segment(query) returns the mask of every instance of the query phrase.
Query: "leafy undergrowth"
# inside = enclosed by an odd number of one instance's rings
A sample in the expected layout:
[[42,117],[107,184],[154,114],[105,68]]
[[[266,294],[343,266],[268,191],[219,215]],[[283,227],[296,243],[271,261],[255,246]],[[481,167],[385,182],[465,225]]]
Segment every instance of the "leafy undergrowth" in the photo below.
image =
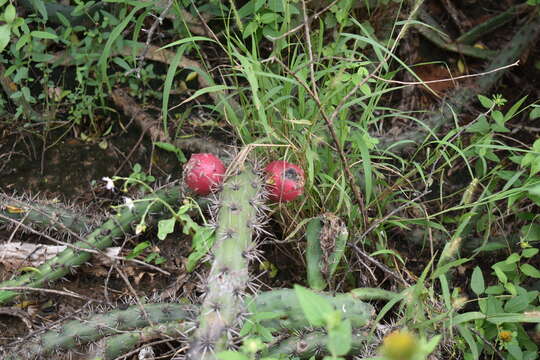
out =
[[[5,245],[37,233],[46,244],[67,238],[77,242],[44,265],[35,264],[4,271],[0,303],[16,302],[6,313],[52,331],[31,333],[32,345],[26,345],[24,335],[4,341],[4,352],[13,356],[54,358],[91,341],[93,358],[119,358],[138,346],[167,358],[219,358],[227,360],[288,357],[377,357],[390,360],[465,358],[537,359],[540,336],[539,247],[540,155],[538,90],[529,79],[539,79],[537,40],[540,16],[537,2],[513,3],[510,9],[489,0],[489,8],[449,2],[353,1],[314,2],[265,0],[234,1],[145,1],[75,2],[67,6],[39,0],[16,3],[0,0],[0,113],[5,139],[0,141],[0,172],[24,153],[28,135],[41,137],[44,153],[68,136],[95,147],[95,152],[110,150],[130,125],[139,128],[142,138],[122,155],[115,172],[93,180],[94,199],[116,204],[111,212],[98,219],[83,210],[28,198],[0,197],[0,224],[9,229]],[[210,200],[200,198],[166,177],[158,176],[160,159],[169,154],[179,167],[195,152],[212,152],[228,165],[226,180]],[[54,281],[65,276],[72,281],[92,276],[96,292],[44,293],[40,296],[69,296],[78,300],[58,298],[70,311],[91,300],[107,303],[107,309],[85,308],[86,324],[106,323],[108,330],[90,331],[84,322],[50,321],[35,314],[35,307],[46,308],[34,289],[24,294],[30,302],[16,296],[30,287],[55,287]],[[303,196],[290,202],[271,202],[262,186],[269,179],[255,170],[274,160],[285,160],[301,167],[305,175]],[[122,247],[112,262],[69,275],[96,255],[115,244]],[[130,309],[124,317],[114,312],[109,287],[129,298],[141,311]],[[0,183],[3,191],[37,191],[22,184]],[[161,278],[146,289],[141,278]],[[129,172],[127,163],[143,159],[149,167],[133,164]],[[134,150],[152,147],[147,158]],[[241,246],[228,243],[238,236]],[[65,338],[65,330],[80,334]]]

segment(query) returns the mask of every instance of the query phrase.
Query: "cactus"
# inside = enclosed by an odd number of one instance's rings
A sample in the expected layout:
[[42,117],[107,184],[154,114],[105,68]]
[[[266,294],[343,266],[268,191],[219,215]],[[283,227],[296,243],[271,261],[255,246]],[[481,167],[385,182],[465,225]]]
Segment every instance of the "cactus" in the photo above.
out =
[[[189,319],[188,315],[196,313],[196,307],[190,305],[170,303],[143,304],[144,310],[148,316],[148,320],[138,305],[131,306],[124,310],[115,310],[107,313],[95,315],[85,320],[74,320],[66,323],[61,329],[44,333],[40,338],[39,342],[42,351],[49,351],[53,349],[67,349],[75,346],[74,339],[80,344],[95,340],[119,330],[135,329],[151,323],[155,325],[167,322],[177,322]],[[261,293],[254,297],[246,299],[250,312],[257,313],[274,313],[275,317],[262,320],[261,325],[278,329],[299,329],[309,326],[309,322],[305,317],[293,289],[280,289]],[[372,306],[359,300],[357,295],[360,291],[365,290],[370,294],[378,289],[357,289],[350,293],[333,295],[324,294],[325,297],[334,308],[341,311],[343,319],[349,319],[354,328],[366,325],[374,313]]]
[[[147,214],[159,211],[164,207],[163,202],[172,202],[177,201],[180,197],[180,187],[171,187],[171,188],[159,191],[151,195],[144,199],[137,201],[132,209],[124,208],[101,226],[88,235],[83,241],[79,241],[39,267],[37,272],[28,273],[6,282],[0,283],[0,287],[20,286],[39,287],[52,281],[61,278],[67,274],[74,268],[81,265],[89,260],[91,256],[90,252],[84,251],[84,249],[101,250],[112,245],[114,238],[122,236],[129,228],[131,224],[139,220]],[[9,290],[0,291],[0,305],[16,297],[19,293]]]
[[179,337],[184,338],[188,327],[185,322],[169,322],[152,326],[146,327],[140,330],[112,336],[106,339],[102,353],[94,357],[95,360],[112,360],[117,358],[130,351],[137,346],[145,342],[165,337],[165,336],[177,338]]
[[[105,353],[117,356],[142,341],[158,335],[159,332],[173,336],[179,334],[185,334],[188,322],[197,311],[196,307],[191,305],[168,303],[143,304],[146,316],[138,305],[131,306],[124,310],[116,310],[101,314],[95,315],[85,320],[72,320],[57,329],[46,332],[39,337],[37,341],[24,346],[24,353],[31,354],[47,353],[53,350],[65,350],[89,342],[94,342],[99,339],[117,332],[135,329],[140,330],[112,336],[106,341]],[[261,293],[247,299],[249,313],[274,313],[273,318],[266,318],[260,321],[261,325],[267,328],[293,330],[311,326],[305,317],[293,289],[280,289]],[[349,293],[333,295],[323,294],[334,308],[342,312],[342,319],[350,321],[353,327],[358,328],[367,325],[374,313],[374,307],[359,300],[364,298],[375,299],[390,299],[397,294],[382,290],[362,288],[353,290]]]
[[309,286],[315,290],[323,290],[332,282],[332,278],[336,271],[339,263],[344,254],[348,237],[348,232],[342,220],[332,213],[326,213],[321,216],[313,219],[309,222],[306,230],[307,246],[306,252],[307,278]]
[[[55,329],[42,334],[37,341],[25,345],[14,355],[8,359],[13,360],[51,353],[55,351],[63,351],[67,349],[73,349],[80,345],[97,340],[106,336],[115,334],[119,332],[141,328],[151,325],[155,326],[175,321],[179,330],[184,328],[185,321],[193,317],[193,307],[187,305],[173,304],[145,304],[142,310],[139,306],[132,306],[124,310],[115,310],[102,314],[95,315],[85,321],[73,320],[68,322]],[[121,342],[116,341],[115,346],[120,346]]]
[[41,230],[53,230],[62,233],[74,232],[78,234],[86,233],[96,226],[99,220],[86,215],[84,211],[72,205],[68,206],[25,196],[17,197],[4,194],[0,194],[0,224],[4,223],[8,224],[13,223],[8,219],[13,219],[26,225],[30,225]]
[[[295,291],[290,289],[282,289],[265,292],[260,294],[250,302],[248,309],[252,314],[273,312],[276,316],[262,322],[263,326],[277,329],[281,328],[294,329],[299,329],[310,326],[310,322],[306,319],[298,300]],[[373,306],[360,300],[352,293],[333,295],[327,294],[322,294],[332,305],[337,310],[342,311],[342,319],[350,319],[352,327],[358,327],[365,326],[371,319],[375,312]]]
[[[294,357],[305,359],[313,357],[317,358],[321,358],[328,353],[325,345],[327,342],[327,335],[321,332],[313,332],[313,333],[297,335],[293,335],[282,341],[278,344],[270,348],[266,352],[262,353],[264,357],[277,358],[284,354]],[[368,347],[367,345],[374,341],[367,331],[364,332],[353,334],[351,340],[351,350],[349,351],[349,355],[361,353],[363,349]]]
[[255,246],[252,236],[259,223],[258,217],[263,207],[261,200],[263,196],[263,184],[260,178],[253,169],[242,164],[237,166],[236,173],[228,177],[223,185],[218,206],[218,212],[215,217],[217,223],[216,240],[212,250],[214,260],[207,279],[207,291],[200,312],[200,324],[194,335],[188,354],[189,359],[215,358],[215,353],[226,349],[229,331],[238,325],[238,320],[243,309],[243,294],[249,282],[248,263]]

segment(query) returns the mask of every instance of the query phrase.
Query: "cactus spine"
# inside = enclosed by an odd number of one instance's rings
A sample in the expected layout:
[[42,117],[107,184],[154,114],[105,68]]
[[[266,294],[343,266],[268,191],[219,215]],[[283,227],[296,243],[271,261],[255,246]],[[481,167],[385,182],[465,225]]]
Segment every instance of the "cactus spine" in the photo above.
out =
[[[51,281],[61,278],[70,272],[73,268],[81,265],[89,260],[91,256],[90,252],[84,251],[84,249],[101,250],[106,248],[112,245],[114,238],[122,236],[130,227],[132,223],[140,220],[145,213],[150,213],[160,211],[164,207],[162,201],[167,202],[177,201],[180,197],[180,190],[177,186],[169,189],[162,190],[155,193],[142,200],[135,202],[133,209],[124,208],[116,215],[86,237],[84,241],[79,241],[75,243],[73,247],[68,248],[56,256],[39,267],[39,271],[26,274],[5,282],[0,283],[0,287],[20,286],[39,287]],[[15,291],[5,290],[0,292],[0,305],[16,297],[19,294]]]
[[253,233],[258,225],[257,215],[261,212],[263,185],[259,176],[249,167],[240,165],[236,173],[225,180],[218,205],[216,239],[212,252],[214,259],[207,281],[207,292],[200,311],[200,324],[194,335],[194,339],[187,354],[189,359],[214,359],[216,353],[226,349],[229,331],[238,325],[238,319],[243,309],[243,300],[242,295],[249,283],[248,262],[250,251],[254,249]]

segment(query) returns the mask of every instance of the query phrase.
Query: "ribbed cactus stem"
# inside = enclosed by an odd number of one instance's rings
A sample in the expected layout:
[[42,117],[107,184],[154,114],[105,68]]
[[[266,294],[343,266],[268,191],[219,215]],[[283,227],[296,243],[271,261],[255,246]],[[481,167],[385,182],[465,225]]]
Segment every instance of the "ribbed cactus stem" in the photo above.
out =
[[219,206],[219,211],[216,217],[217,222],[216,241],[212,250],[214,260],[207,281],[207,292],[200,313],[200,324],[194,335],[194,339],[187,354],[189,359],[214,359],[217,352],[227,349],[228,332],[237,326],[239,317],[243,309],[242,295],[249,282],[248,263],[249,251],[254,248],[252,236],[257,225],[257,215],[260,211],[259,205],[263,188],[262,181],[251,168],[243,167],[225,181],[220,197]]
[[18,197],[0,193],[0,224],[5,223],[9,225],[11,219],[41,230],[52,230],[60,232],[64,232],[72,231],[78,234],[89,232],[91,228],[95,225],[97,221],[91,217],[83,213],[83,211],[75,206],[68,206],[58,203],[54,203],[24,196]]
[[[163,202],[170,202],[177,201],[180,197],[180,189],[177,187],[163,190],[157,192],[140,201],[136,201],[132,209],[124,208],[116,215],[90,234],[85,237],[84,241],[79,241],[39,267],[37,272],[28,273],[6,282],[0,283],[0,287],[20,286],[35,287],[39,287],[44,285],[51,281],[58,279],[69,273],[72,269],[85,263],[91,258],[92,254],[83,249],[101,250],[111,246],[115,238],[122,236],[130,228],[132,223],[140,220],[144,214],[161,211],[164,207]],[[0,305],[18,296],[18,292],[6,290],[0,292]]]
[[[95,314],[84,320],[71,320],[58,329],[48,331],[40,335],[35,342],[30,342],[23,345],[21,352],[29,354],[42,354],[55,350],[66,350],[90,342],[94,342],[106,336],[113,335],[119,330],[128,332],[107,339],[103,354],[114,354],[104,357],[108,358],[122,355],[122,348],[126,351],[131,350],[130,346],[134,346],[145,339],[155,335],[160,331],[172,336],[185,333],[185,329],[189,327],[194,315],[198,310],[197,306],[175,303],[159,303],[155,304],[143,304],[144,314],[139,306],[135,305],[123,310],[115,310],[100,314]],[[291,289],[279,289],[261,293],[245,299],[250,314],[267,313],[273,313],[274,317],[262,319],[258,322],[266,328],[294,330],[309,327],[310,323],[304,314],[297,298],[295,291]],[[322,294],[335,309],[341,312],[342,319],[348,319],[354,328],[366,326],[373,317],[374,313],[373,305],[361,301],[361,298],[376,299],[389,299],[397,294],[377,289],[356,289],[349,293],[332,295],[326,293]],[[245,321],[253,321],[248,317]],[[150,324],[153,326],[141,328]],[[128,331],[132,329],[138,329],[132,332]],[[167,327],[158,327],[163,324]]]
[[[247,300],[249,313],[255,314],[260,313],[272,313],[276,316],[264,320],[263,325],[267,327],[276,329],[285,328],[290,330],[310,327],[310,323],[304,314],[294,290],[290,289],[279,289],[258,294],[253,300]],[[372,319],[375,313],[375,308],[370,304],[364,302],[352,292],[332,295],[328,293],[320,293],[332,305],[335,310],[342,312],[342,318],[350,320],[353,327],[357,328],[367,325]]]
[[[268,349],[263,355],[264,357],[273,358],[279,358],[284,355],[295,358],[306,359],[314,357],[321,360],[325,355],[329,355],[326,346],[328,339],[328,335],[321,332],[312,332],[314,333],[299,335],[293,335]],[[374,337],[369,335],[369,331],[362,332],[353,334],[351,338],[351,348],[348,355],[357,355],[361,353],[363,349],[374,342]]]
[[147,327],[134,331],[112,336],[106,339],[103,351],[98,356],[94,356],[93,360],[114,360],[132,350],[137,346],[150,341],[167,337],[174,338],[184,338],[186,330],[190,327],[184,322],[169,322]]
[[37,342],[24,344],[20,350],[12,354],[8,359],[22,359],[26,357],[49,354],[55,351],[64,351],[68,349],[73,349],[83,344],[95,341],[109,335],[116,334],[121,331],[127,331],[146,327],[150,325],[165,324],[173,321],[180,326],[176,329],[184,329],[184,321],[193,317],[193,307],[177,304],[148,304],[144,306],[144,311],[138,306],[133,306],[123,310],[116,310],[101,314],[95,315],[84,321],[74,320],[67,322],[57,329],[49,331],[40,336]]

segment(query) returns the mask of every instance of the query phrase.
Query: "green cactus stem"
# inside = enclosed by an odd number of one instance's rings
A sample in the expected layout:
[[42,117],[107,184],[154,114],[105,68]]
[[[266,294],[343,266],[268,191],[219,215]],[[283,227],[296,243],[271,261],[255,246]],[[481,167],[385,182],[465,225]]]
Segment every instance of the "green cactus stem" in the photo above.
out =
[[[263,353],[264,357],[278,358],[282,355],[285,354],[291,357],[297,357],[303,359],[307,359],[315,356],[315,358],[323,358],[323,356],[329,354],[326,348],[327,339],[327,335],[321,332],[312,332],[314,333],[299,335],[294,335],[287,338]],[[365,332],[357,332],[352,335],[351,348],[348,355],[352,355],[354,354],[361,355],[363,349],[368,349],[368,345],[374,342],[373,337],[371,337],[366,330]]]
[[322,227],[322,221],[318,217],[310,220],[306,229],[306,238],[307,242],[306,253],[306,267],[308,284],[311,289],[318,290],[323,290],[327,285],[321,270],[321,264],[323,253],[320,244],[320,234]]
[[[261,313],[273,313],[276,315],[271,319],[266,319],[262,323],[265,327],[277,329],[284,328],[291,329],[299,329],[309,327],[310,323],[305,317],[304,313],[297,298],[296,292],[291,289],[281,289],[265,292],[260,294],[252,301],[248,301],[248,308],[249,312],[254,314]],[[335,309],[342,312],[342,319],[350,319],[352,327],[361,327],[367,325],[375,313],[373,306],[360,300],[354,293],[336,294],[335,296],[325,293],[321,294],[330,302]]]
[[212,251],[214,259],[207,280],[207,291],[200,312],[200,324],[194,335],[187,358],[194,359],[214,359],[216,353],[226,349],[229,330],[236,328],[243,308],[243,300],[242,296],[249,283],[248,262],[251,250],[255,247],[252,237],[258,225],[257,215],[261,212],[262,206],[261,200],[263,189],[262,179],[249,167],[240,166],[238,172],[226,179],[220,196],[218,213],[215,217],[217,222],[216,239]]
[[[58,279],[69,273],[72,269],[85,263],[91,258],[92,254],[83,249],[102,250],[111,246],[115,238],[123,236],[124,233],[130,229],[131,224],[137,222],[147,214],[161,211],[164,207],[164,202],[170,203],[179,200],[181,192],[179,187],[172,187],[168,189],[161,190],[143,199],[136,201],[132,209],[124,208],[101,226],[85,237],[84,241],[79,241],[42,265],[36,271],[22,275],[14,279],[0,283],[0,287],[18,287],[22,286],[33,287],[40,287],[50,282]],[[17,296],[20,293],[10,290],[0,291],[0,304],[3,304]]]
[[190,325],[184,322],[168,322],[166,323],[160,324],[143,328],[139,330],[112,336],[106,339],[105,342],[103,352],[96,357],[94,357],[94,360],[113,360],[127,353],[136,347],[148,342],[168,337],[172,339],[185,339],[185,335]]
[[0,193],[0,224],[5,223],[9,225],[12,219],[35,228],[42,230],[51,230],[62,233],[70,231],[80,234],[86,233],[96,226],[98,221],[97,219],[85,215],[83,211],[73,206],[67,206],[59,203],[29,198],[26,196],[16,197]]
[[[78,345],[96,341],[111,334],[119,337],[108,339],[106,343],[111,345],[110,350],[111,354],[119,354],[120,349],[130,350],[129,344],[136,345],[159,331],[166,329],[165,335],[175,336],[179,334],[185,334],[185,328],[194,313],[198,313],[197,307],[190,305],[171,303],[143,304],[146,315],[142,311],[139,306],[131,306],[124,310],[116,310],[101,314],[94,315],[85,320],[73,320],[68,322],[59,329],[49,331],[41,335],[37,341],[24,345],[25,353],[36,354],[49,352],[53,350],[62,350],[71,349]],[[267,317],[259,322],[262,326],[276,330],[284,329],[289,330],[301,329],[310,326],[309,322],[305,317],[294,290],[288,289],[280,289],[261,293],[254,297],[246,298],[249,312],[254,314],[261,313],[274,313],[273,317]],[[334,308],[342,312],[342,319],[350,321],[353,327],[361,327],[368,324],[374,313],[374,308],[369,304],[362,302],[361,298],[378,299],[389,299],[397,294],[383,290],[362,288],[353,290],[349,293],[333,295],[322,293]],[[128,331],[134,329],[141,329],[118,335],[114,335],[117,331]],[[167,327],[155,328],[162,324]],[[246,321],[251,322],[249,316]],[[141,328],[152,324],[147,328]],[[109,349],[108,344],[104,348]]]
[[[18,353],[37,355],[49,354],[55,351],[63,351],[67,349],[74,349],[80,345],[98,340],[106,336],[117,334],[120,332],[143,328],[151,325],[157,331],[159,325],[175,322],[177,330],[183,330],[186,325],[187,319],[193,318],[193,307],[177,304],[145,304],[144,311],[138,306],[132,306],[124,310],[115,310],[107,313],[95,315],[84,321],[74,320],[67,322],[57,329],[45,333],[39,337],[38,341],[27,344]],[[125,339],[114,341],[115,346],[120,346]],[[13,357],[14,360],[22,357]],[[131,331],[124,335],[132,334]]]

